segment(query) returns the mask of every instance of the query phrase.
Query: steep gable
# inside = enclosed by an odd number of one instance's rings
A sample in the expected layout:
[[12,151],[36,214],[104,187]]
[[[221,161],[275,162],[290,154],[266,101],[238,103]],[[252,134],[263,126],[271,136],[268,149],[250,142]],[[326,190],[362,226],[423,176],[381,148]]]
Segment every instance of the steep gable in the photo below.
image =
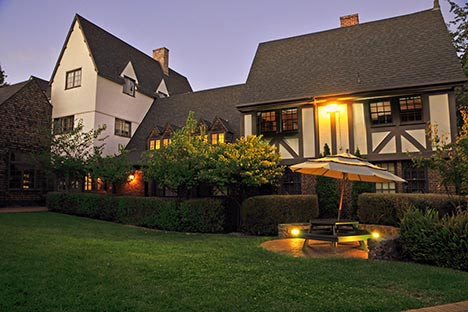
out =
[[263,43],[259,45],[241,100],[241,104],[255,104],[337,94],[362,92],[414,86],[449,83],[458,83],[466,80],[458,60],[440,10],[434,9],[403,16],[305,35]]
[[134,71],[139,80],[138,91],[149,96],[154,97],[155,88],[160,84],[162,79],[165,79],[169,93],[172,94],[191,92],[192,90],[187,78],[170,69],[168,76],[164,74],[159,63],[154,59],[94,24],[77,14],[75,18],[66,40],[52,77],[54,77],[56,71],[59,64],[76,21],[77,22],[83,34],[96,70],[100,76],[120,84],[124,83],[121,74],[126,68],[130,61]]

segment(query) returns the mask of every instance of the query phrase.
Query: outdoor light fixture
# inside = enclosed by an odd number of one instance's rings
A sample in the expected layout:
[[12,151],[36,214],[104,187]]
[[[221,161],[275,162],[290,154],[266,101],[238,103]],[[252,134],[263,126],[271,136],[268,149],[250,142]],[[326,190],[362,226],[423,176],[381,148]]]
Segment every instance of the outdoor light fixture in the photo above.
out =
[[130,174],[128,177],[127,181],[128,179],[128,183],[129,182],[133,181],[135,178],[134,174]]
[[294,236],[298,236],[300,234],[300,230],[296,228],[294,228],[291,230],[291,234]]
[[327,113],[334,113],[338,111],[339,111],[338,104],[335,103],[327,105],[325,109]]
[[380,233],[374,231],[374,232],[371,233],[373,239],[377,239],[380,238]]

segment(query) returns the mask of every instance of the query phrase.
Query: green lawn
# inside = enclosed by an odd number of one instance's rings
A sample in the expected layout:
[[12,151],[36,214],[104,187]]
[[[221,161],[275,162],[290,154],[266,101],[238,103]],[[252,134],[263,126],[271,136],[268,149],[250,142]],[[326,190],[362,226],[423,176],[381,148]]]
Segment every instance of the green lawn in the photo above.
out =
[[300,259],[271,253],[258,246],[265,238],[156,232],[115,224],[53,213],[23,213],[19,214],[0,214],[0,311],[298,311],[396,311],[464,300],[468,300],[468,273],[413,264],[352,259]]

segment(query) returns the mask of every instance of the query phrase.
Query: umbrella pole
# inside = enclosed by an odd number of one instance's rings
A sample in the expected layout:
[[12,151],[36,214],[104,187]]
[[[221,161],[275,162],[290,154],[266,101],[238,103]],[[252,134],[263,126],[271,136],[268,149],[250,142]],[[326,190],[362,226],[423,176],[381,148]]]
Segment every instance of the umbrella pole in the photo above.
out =
[[342,182],[341,191],[339,205],[338,216],[337,221],[340,221],[341,214],[343,201],[344,195],[345,185],[347,178],[347,174],[345,173],[343,173],[343,177]]

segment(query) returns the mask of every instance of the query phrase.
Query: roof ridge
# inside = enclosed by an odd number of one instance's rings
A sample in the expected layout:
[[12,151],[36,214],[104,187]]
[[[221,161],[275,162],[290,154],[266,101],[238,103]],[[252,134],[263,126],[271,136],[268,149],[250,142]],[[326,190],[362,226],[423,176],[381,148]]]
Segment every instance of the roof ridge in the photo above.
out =
[[[5,85],[1,87],[0,88],[9,88],[13,89],[15,87],[19,87],[19,89],[18,89],[12,93],[7,97],[0,102],[0,105],[4,103],[20,91],[32,81],[34,81],[29,79],[28,80],[16,83],[12,85]],[[22,84],[24,85],[20,86],[18,85]]]
[[289,37],[270,40],[258,43],[260,45],[266,44],[292,39],[304,37],[325,33],[338,31],[355,27],[372,24],[374,23],[378,23],[394,19],[404,18],[408,18],[408,17],[425,13],[434,12],[439,12],[441,15],[440,10],[434,10],[433,8],[419,11],[402,15],[395,16],[377,20],[369,21],[346,27],[338,27],[330,29],[323,30],[315,32],[302,34]]
[[[151,56],[132,45],[120,38],[96,24],[85,18],[77,13],[75,14],[76,18],[80,19],[88,23],[92,26],[109,35],[115,39],[121,42],[130,48],[133,49],[153,61],[158,63],[162,70],[161,64]],[[182,75],[173,69],[169,67],[170,70],[183,77],[186,78],[186,77]],[[164,74],[163,72],[163,74],[164,77],[169,77]]]

